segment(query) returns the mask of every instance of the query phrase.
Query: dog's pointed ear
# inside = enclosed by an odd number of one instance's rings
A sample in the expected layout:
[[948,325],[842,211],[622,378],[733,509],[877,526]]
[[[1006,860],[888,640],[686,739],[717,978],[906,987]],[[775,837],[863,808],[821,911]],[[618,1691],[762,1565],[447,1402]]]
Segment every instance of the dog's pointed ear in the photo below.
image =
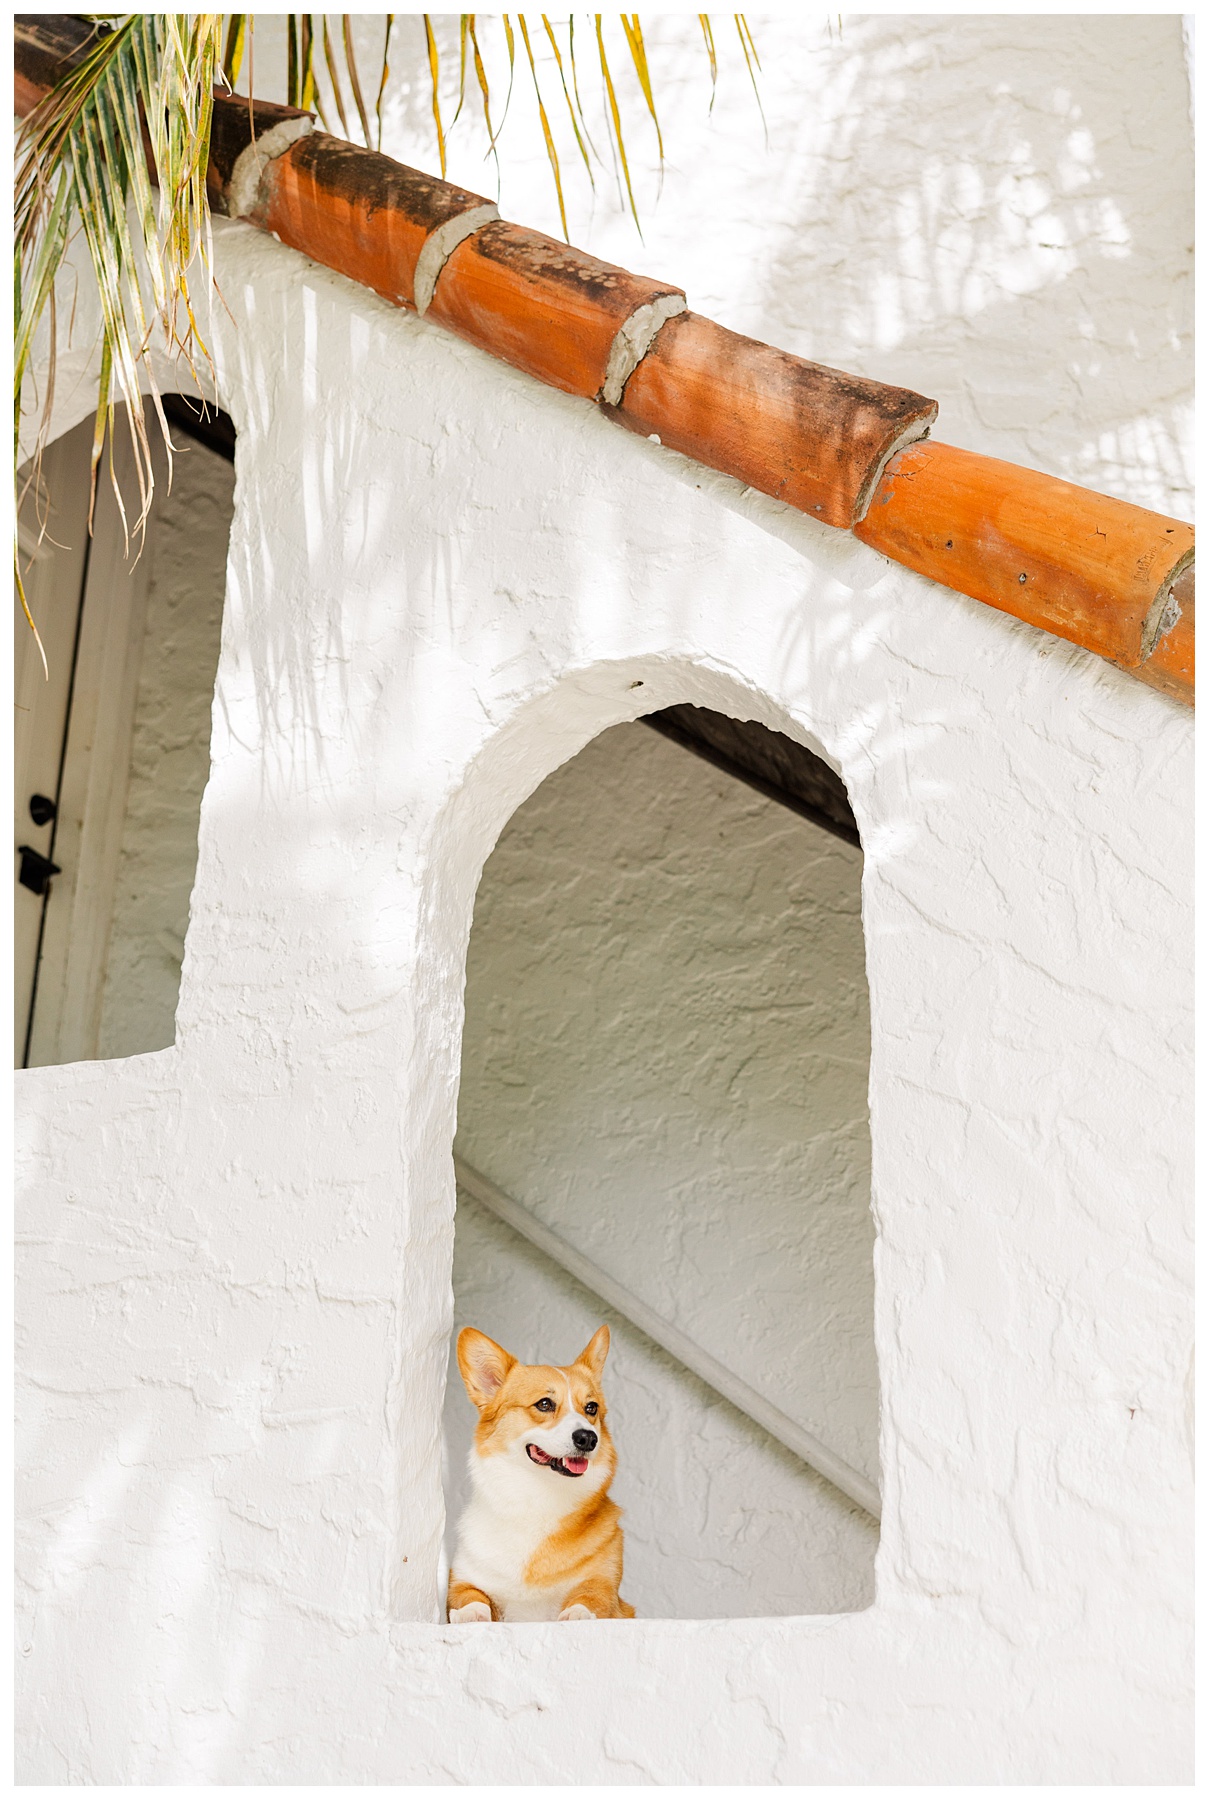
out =
[[517,1360],[484,1333],[472,1328],[465,1328],[460,1332],[457,1343],[457,1362],[470,1399],[477,1407],[482,1408],[494,1398]]
[[610,1332],[607,1324],[602,1324],[593,1336],[589,1343],[576,1359],[576,1365],[587,1368],[596,1380],[600,1379],[610,1348]]

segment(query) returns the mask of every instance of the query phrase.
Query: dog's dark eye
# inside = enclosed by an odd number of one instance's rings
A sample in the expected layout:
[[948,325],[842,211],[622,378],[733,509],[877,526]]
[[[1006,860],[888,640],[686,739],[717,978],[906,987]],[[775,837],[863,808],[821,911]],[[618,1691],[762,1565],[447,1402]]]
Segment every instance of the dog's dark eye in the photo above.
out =
[[595,1417],[599,1411],[598,1404],[594,1401],[589,1401],[584,1408],[585,1415],[589,1417]]
[[535,1409],[545,1412],[551,1412],[555,1410],[555,1404],[552,1399],[545,1397],[535,1401]]

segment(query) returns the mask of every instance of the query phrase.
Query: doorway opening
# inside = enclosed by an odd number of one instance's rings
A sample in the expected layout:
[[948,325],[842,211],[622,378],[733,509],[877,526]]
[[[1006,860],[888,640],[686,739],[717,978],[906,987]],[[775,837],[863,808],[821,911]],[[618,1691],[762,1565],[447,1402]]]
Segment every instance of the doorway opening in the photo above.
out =
[[[17,611],[15,654],[15,1062],[19,1068],[134,1055],[172,1045],[186,925],[196,865],[200,805],[209,770],[211,711],[220,640],[234,483],[234,429],[227,414],[175,394],[164,398],[176,448],[170,489],[156,420],[147,420],[156,464],[156,490],[141,546],[128,543],[105,461],[98,482],[93,534],[88,532],[92,420],[87,420],[46,448],[40,494],[28,493],[19,520],[26,589],[46,652],[47,672],[24,616]],[[130,518],[137,489],[122,407],[112,433],[115,470]]]
[[[643,1617],[700,1618],[847,1612],[871,1605],[878,1531],[878,1379],[873,1337],[873,1261],[868,1104],[869,1008],[862,929],[860,840],[841,779],[823,761],[781,734],[698,707],[681,706],[606,731],[548,778],[511,818],[483,870],[470,940],[456,1148],[455,1331],[475,1325],[524,1362],[569,1363],[604,1321],[614,1342],[604,1380],[620,1465],[611,1493],[625,1511],[625,1596]],[[451,1349],[445,1413],[446,1557],[453,1555],[474,1419]]]

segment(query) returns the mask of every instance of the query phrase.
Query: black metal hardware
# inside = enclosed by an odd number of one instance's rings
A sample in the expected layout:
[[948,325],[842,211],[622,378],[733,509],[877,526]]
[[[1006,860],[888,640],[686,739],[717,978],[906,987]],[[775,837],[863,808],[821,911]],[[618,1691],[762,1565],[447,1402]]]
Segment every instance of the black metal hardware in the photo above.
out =
[[39,896],[45,895],[51,877],[61,872],[60,867],[31,847],[19,846],[21,861],[18,881]]
[[42,827],[54,820],[57,813],[57,807],[55,801],[47,796],[40,794],[35,794],[30,797],[29,804],[30,815],[35,825]]

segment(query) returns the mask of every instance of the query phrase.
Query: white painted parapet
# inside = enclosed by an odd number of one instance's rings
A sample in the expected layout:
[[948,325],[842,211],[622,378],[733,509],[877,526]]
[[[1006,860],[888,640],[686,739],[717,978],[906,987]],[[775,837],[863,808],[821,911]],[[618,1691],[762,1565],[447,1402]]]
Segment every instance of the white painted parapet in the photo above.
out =
[[[236,498],[213,742],[174,1049],[128,1060],[31,1071],[20,1077],[21,1773],[25,1782],[1121,1783],[1189,1780],[1189,716],[1120,673],[891,565],[855,541],[617,431],[598,415],[233,223],[218,229],[220,392],[239,429]],[[682,700],[757,719],[815,748],[843,773],[861,829],[872,1033],[871,1110],[883,1512],[874,1606],[851,1616],[459,1629],[438,1625],[439,1433],[450,1305],[454,1128],[464,961],[478,871],[510,814],[544,777],[607,726]]]

